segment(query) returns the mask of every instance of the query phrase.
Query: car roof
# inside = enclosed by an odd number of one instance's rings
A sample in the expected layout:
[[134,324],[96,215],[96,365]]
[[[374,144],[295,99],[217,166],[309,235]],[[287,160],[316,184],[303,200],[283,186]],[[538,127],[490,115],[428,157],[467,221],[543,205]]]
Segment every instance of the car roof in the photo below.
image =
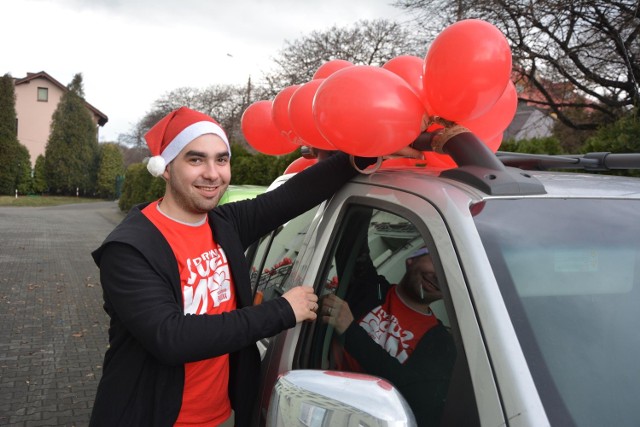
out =
[[523,171],[519,169],[509,168],[518,173],[530,176],[544,187],[544,192],[540,194],[520,194],[492,195],[466,182],[459,181],[442,175],[442,170],[416,167],[409,168],[391,168],[379,170],[370,175],[361,175],[355,178],[355,182],[367,182],[385,186],[398,188],[412,192],[419,192],[421,187],[428,182],[432,184],[436,182],[441,186],[451,187],[467,193],[473,199],[484,199],[494,197],[575,197],[640,199],[640,178],[590,173],[538,171]]
[[567,172],[536,172],[531,174],[541,181],[550,195],[579,197],[583,196],[596,197],[605,197],[632,198],[636,199],[640,198],[640,178],[626,177],[613,175]]

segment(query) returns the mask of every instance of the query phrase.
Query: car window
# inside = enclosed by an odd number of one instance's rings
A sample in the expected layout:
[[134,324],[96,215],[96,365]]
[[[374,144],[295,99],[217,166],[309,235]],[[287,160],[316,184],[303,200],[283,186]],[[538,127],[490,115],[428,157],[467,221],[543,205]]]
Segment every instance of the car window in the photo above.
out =
[[311,222],[319,207],[315,207],[282,225],[272,233],[265,236],[258,242],[251,268],[251,284],[254,295],[254,305],[284,294],[283,285],[290,273],[297,258],[298,254]]
[[[640,371],[636,365],[640,355],[640,336],[637,332],[640,316],[640,203],[635,199],[569,199],[492,200],[485,203],[474,218],[535,383],[552,425],[611,426],[635,425],[640,413],[636,398],[640,393]],[[595,395],[599,396],[597,406],[593,400]]]
[[[343,218],[323,274],[318,292],[321,301],[320,320],[316,322],[310,341],[310,368],[366,373],[387,379],[400,391],[411,407],[420,425],[439,425],[443,416],[456,361],[461,360],[466,367],[466,360],[456,346],[450,330],[449,314],[443,302],[445,280],[430,238],[421,234],[413,223],[400,215],[387,211],[365,206],[352,206]],[[345,310],[349,311],[354,321],[341,333],[338,319]],[[462,381],[467,391],[472,389],[467,370],[463,370]],[[469,426],[474,424],[474,417],[467,420]],[[472,396],[470,407],[475,408]]]

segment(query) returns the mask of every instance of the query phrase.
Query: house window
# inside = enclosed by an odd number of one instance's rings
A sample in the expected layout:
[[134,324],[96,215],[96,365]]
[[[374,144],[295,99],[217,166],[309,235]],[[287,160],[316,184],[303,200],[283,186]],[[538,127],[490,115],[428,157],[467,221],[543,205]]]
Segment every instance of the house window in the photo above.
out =
[[48,88],[40,87],[38,87],[37,94],[37,100],[43,102],[48,102]]

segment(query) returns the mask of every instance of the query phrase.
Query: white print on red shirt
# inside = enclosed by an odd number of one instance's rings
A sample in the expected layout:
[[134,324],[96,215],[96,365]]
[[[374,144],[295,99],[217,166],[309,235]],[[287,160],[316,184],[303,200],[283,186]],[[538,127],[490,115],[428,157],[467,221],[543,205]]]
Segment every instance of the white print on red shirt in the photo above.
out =
[[409,341],[413,339],[414,335],[411,331],[405,330],[400,326],[397,318],[393,315],[388,313],[379,305],[360,320],[360,326],[370,335],[372,339],[386,350],[389,354],[397,359],[402,364],[409,356],[406,350],[409,346]]
[[188,277],[183,290],[184,310],[184,314],[206,314],[210,304],[214,307],[218,307],[222,303],[230,299],[230,275],[228,263],[223,250],[214,249],[204,253],[198,257],[187,259],[186,264],[188,271]]

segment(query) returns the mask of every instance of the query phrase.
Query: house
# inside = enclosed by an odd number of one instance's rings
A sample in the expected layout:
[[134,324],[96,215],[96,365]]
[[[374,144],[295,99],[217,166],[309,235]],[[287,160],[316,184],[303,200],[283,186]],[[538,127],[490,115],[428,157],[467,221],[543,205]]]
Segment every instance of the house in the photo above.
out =
[[[572,83],[565,81],[558,82],[549,80],[540,76],[536,76],[536,85],[531,83],[531,78],[526,71],[515,65],[511,77],[516,86],[519,100],[516,114],[510,125],[504,132],[503,140],[512,139],[516,141],[527,139],[551,137],[557,120],[556,115],[551,113],[548,107],[551,103],[558,105],[587,104],[589,101],[579,94]],[[544,88],[544,94],[540,91],[539,85]]]
[[[27,73],[27,77],[14,79],[15,86],[18,139],[29,151],[33,166],[39,155],[44,155],[46,146],[49,136],[52,117],[63,94],[67,91],[67,87],[62,84],[45,72],[41,71],[37,73]],[[85,103],[97,127],[105,125],[108,120],[107,116],[89,103]]]
[[512,139],[516,141],[527,139],[550,137],[553,133],[553,128],[556,121],[547,112],[521,101],[520,101],[515,115],[512,121],[503,134],[503,140],[507,140]]

